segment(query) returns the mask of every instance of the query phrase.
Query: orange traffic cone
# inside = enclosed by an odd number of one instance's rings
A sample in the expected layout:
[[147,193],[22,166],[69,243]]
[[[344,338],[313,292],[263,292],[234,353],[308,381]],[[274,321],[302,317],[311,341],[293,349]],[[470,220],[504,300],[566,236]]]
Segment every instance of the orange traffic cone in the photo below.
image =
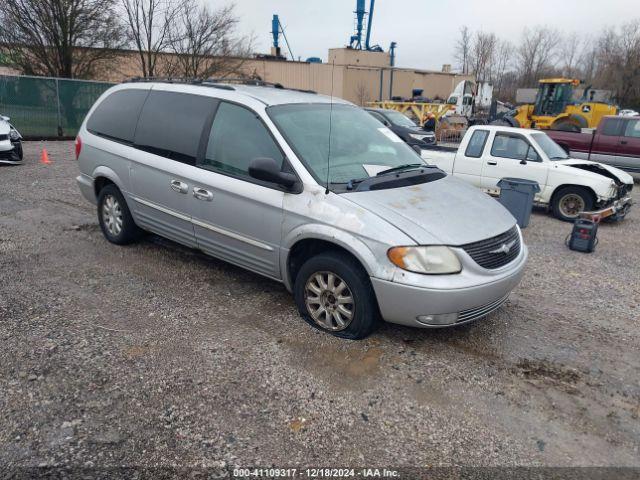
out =
[[43,148],[41,155],[41,163],[47,165],[52,163],[50,159],[49,158],[46,148]]

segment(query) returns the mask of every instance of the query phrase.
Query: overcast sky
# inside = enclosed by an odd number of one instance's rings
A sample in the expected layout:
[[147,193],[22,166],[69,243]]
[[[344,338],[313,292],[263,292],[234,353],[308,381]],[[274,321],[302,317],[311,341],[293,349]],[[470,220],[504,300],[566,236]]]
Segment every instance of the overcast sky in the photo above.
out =
[[[398,41],[397,66],[439,70],[446,63],[454,63],[454,46],[461,25],[467,25],[473,30],[493,31],[501,37],[516,41],[525,25],[546,25],[556,27],[562,31],[595,32],[606,26],[613,26],[632,17],[640,17],[640,0],[391,0],[376,0],[371,43],[381,45],[386,51],[391,41]],[[326,61],[328,48],[346,46],[354,29],[354,13],[356,0],[236,0],[237,13],[240,17],[240,30],[247,34],[254,33],[256,40],[256,51],[268,52],[271,45],[271,18],[274,13],[279,14],[295,56],[304,59],[316,55]],[[213,6],[224,4],[224,0],[202,0]],[[366,0],[367,10],[370,0]]]

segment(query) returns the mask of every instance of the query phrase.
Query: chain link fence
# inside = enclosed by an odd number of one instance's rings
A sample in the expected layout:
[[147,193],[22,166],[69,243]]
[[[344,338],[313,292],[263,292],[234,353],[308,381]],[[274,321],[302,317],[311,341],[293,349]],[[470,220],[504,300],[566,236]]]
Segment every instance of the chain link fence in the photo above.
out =
[[25,138],[39,138],[74,137],[79,129],[81,124],[90,108],[100,95],[114,84],[103,82],[44,77],[0,75],[0,114],[10,117],[12,123]]

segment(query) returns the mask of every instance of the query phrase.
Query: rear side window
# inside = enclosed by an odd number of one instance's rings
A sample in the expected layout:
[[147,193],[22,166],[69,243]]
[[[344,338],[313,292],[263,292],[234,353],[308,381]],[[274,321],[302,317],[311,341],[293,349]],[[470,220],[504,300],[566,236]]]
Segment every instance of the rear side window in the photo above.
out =
[[611,136],[617,136],[621,135],[621,129],[623,121],[622,119],[605,119],[602,131],[602,135]]
[[207,121],[213,113],[216,101],[209,97],[173,92],[151,91],[142,111],[135,135],[135,144],[136,148],[186,164],[195,165],[201,136],[205,125]]
[[465,154],[466,157],[477,158],[481,158],[489,133],[490,132],[483,130],[476,130],[473,134],[466,149]]
[[133,89],[129,90],[120,90],[113,93],[104,99],[96,108],[90,117],[87,122],[87,129],[92,133],[118,141],[128,143],[132,143],[134,139],[134,134],[140,113],[146,98],[148,94],[148,90]]
[[259,119],[255,113],[248,109],[230,103],[222,102],[217,111],[210,134],[204,160],[201,166],[205,168],[239,177],[249,177],[248,169],[251,161],[257,158],[273,158],[280,167],[285,158],[264,125]]
[[626,137],[640,138],[640,120],[634,120],[632,121],[628,121],[626,127],[624,135]]

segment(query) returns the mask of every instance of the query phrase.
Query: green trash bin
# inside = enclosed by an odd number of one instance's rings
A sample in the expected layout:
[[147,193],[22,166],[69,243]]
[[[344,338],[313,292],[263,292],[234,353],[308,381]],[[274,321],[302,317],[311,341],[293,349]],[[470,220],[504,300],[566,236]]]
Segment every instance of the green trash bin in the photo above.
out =
[[538,183],[531,180],[515,178],[503,178],[496,184],[500,189],[500,194],[499,201],[515,218],[520,228],[525,228],[528,226],[534,199],[536,193],[540,192],[540,187]]

